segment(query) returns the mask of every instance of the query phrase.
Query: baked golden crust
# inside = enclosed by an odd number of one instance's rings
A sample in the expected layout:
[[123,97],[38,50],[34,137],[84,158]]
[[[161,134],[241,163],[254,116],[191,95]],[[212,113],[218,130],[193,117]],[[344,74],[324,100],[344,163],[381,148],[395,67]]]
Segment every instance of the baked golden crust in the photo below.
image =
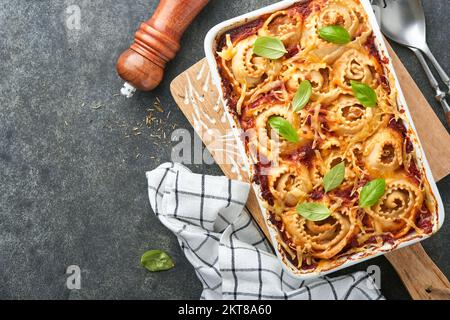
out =
[[[436,203],[423,170],[419,169],[413,144],[416,140],[413,133],[405,128],[403,110],[398,105],[395,81],[386,66],[388,62],[378,51],[368,18],[359,0],[310,0],[296,4],[287,9],[272,13],[225,33],[218,42],[216,58],[226,102],[235,119],[247,136],[245,140],[248,157],[254,161],[252,176],[258,184],[272,223],[279,229],[281,246],[287,257],[304,273],[331,269],[344,262],[346,257],[388,244],[392,244],[430,233],[437,222]],[[252,51],[256,39],[265,36],[276,37],[283,42],[287,52],[281,59],[272,60],[257,55]],[[367,182],[379,178],[385,179],[386,185],[384,195],[371,207],[363,208],[358,205],[358,197],[361,189]],[[331,215],[323,221],[316,222],[305,219],[294,208],[301,202],[314,202],[323,204],[331,210]],[[273,133],[267,121],[274,116],[281,117],[289,121],[299,137],[298,142],[290,142]],[[325,41],[319,36],[318,29],[332,25],[340,25],[348,31],[352,40],[346,44],[337,44]],[[365,108],[355,96],[350,85],[352,80],[369,85],[377,95],[376,107]],[[323,178],[335,165],[342,162],[346,165],[344,179],[340,186],[329,192],[324,191]],[[299,85],[305,79],[312,84],[312,94],[304,109],[293,111],[292,101]]]

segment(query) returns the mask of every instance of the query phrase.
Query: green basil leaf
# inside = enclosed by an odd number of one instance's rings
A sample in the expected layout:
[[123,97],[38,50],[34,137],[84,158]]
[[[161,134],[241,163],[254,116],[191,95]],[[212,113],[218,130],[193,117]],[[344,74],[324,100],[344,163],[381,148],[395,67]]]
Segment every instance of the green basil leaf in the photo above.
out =
[[331,212],[324,204],[320,203],[302,203],[297,206],[296,209],[299,214],[306,219],[312,221],[319,221],[324,220],[330,216]]
[[254,54],[266,58],[274,60],[282,57],[287,51],[284,46],[283,42],[279,38],[264,36],[266,37],[260,37],[254,42],[253,49]]
[[312,86],[310,82],[311,81],[305,80],[300,83],[300,84],[295,95],[294,96],[292,104],[293,104],[293,108],[294,112],[297,112],[303,109],[307,103],[308,103],[312,93]]
[[329,42],[339,44],[346,44],[350,42],[351,42],[351,37],[348,31],[343,27],[339,25],[335,25],[331,26],[326,26],[319,29],[319,36],[323,39]]
[[297,132],[293,127],[290,122],[283,118],[283,117],[278,116],[274,116],[270,118],[269,119],[269,125],[280,135],[285,139],[290,142],[298,142],[299,138]]
[[365,208],[370,207],[377,203],[378,201],[383,195],[385,191],[386,183],[384,179],[376,179],[367,183],[362,189],[359,196],[359,206]]
[[375,92],[371,87],[366,84],[352,80],[351,79],[351,84],[352,90],[354,94],[357,99],[363,106],[367,108],[370,107],[375,107],[377,103],[377,96]]
[[344,179],[345,175],[345,164],[346,163],[342,162],[333,167],[324,177],[323,179],[323,183],[325,191],[326,192],[330,191],[336,188],[341,184]]
[[144,253],[141,258],[141,265],[147,269],[152,272],[163,271],[168,270],[174,267],[174,264],[171,257],[163,251],[159,250],[151,250]]

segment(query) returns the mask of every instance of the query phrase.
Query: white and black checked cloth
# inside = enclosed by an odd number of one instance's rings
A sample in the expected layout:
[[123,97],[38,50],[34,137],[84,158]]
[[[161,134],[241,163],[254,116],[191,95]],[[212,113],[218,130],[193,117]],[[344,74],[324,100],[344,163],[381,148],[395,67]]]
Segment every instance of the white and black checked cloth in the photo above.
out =
[[323,277],[310,281],[303,281],[291,277],[285,272],[264,235],[253,221],[245,206],[249,190],[249,184],[220,177],[192,173],[189,169],[179,164],[166,163],[147,173],[149,197],[153,210],[163,224],[176,235],[187,258],[193,266],[204,288],[201,299],[384,299],[367,273],[361,272],[338,277]]

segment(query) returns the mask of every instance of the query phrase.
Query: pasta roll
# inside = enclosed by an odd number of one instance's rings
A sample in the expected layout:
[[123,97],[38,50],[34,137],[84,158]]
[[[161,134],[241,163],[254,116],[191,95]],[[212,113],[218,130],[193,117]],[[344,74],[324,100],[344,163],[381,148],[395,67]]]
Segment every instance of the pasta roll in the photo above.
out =
[[346,52],[334,63],[332,75],[333,82],[351,95],[352,91],[350,81],[352,80],[365,83],[369,85],[375,85],[375,66],[373,61],[366,55],[355,49],[351,49]]
[[311,83],[313,93],[311,99],[314,101],[318,101],[324,103],[330,102],[338,97],[339,92],[338,90],[330,87],[330,77],[331,69],[326,63],[310,63],[306,64],[303,62],[301,63],[293,61],[283,73],[282,76],[286,84],[286,88],[289,92],[294,93],[297,91],[298,87],[302,81],[307,80]]
[[[328,259],[336,255],[344,249],[354,235],[357,228],[354,222],[354,215],[347,212],[336,210],[326,220],[315,222],[307,220],[302,217],[295,211],[288,211],[282,218],[286,230],[291,236],[291,243],[316,259]],[[307,251],[304,250],[306,247]]]
[[384,176],[397,169],[403,164],[403,138],[400,133],[389,128],[386,128],[379,131],[366,142],[364,151],[365,163],[367,169],[371,174]]
[[341,95],[329,108],[327,118],[330,123],[331,130],[340,135],[351,135],[367,133],[368,134],[371,130],[371,126],[368,125],[375,120],[379,119],[375,114],[376,111],[372,108],[364,108],[354,97],[346,95]]
[[235,79],[241,84],[246,84],[247,88],[252,88],[263,81],[263,76],[265,75],[269,65],[269,60],[265,58],[254,55],[253,50],[253,45],[258,36],[252,36],[239,42],[236,46],[236,53],[232,59],[231,64],[231,69]]
[[269,186],[271,191],[274,196],[275,200],[287,207],[295,207],[299,201],[307,196],[307,195],[312,189],[312,184],[309,178],[308,170],[302,166],[296,166],[282,165],[282,166],[271,169],[269,176]]
[[[324,61],[331,64],[352,46],[360,45],[366,41],[372,30],[367,22],[367,18],[363,12],[362,8],[355,3],[350,3],[349,1],[333,0],[329,0],[327,4],[320,10],[311,15],[309,19],[305,22],[301,40],[302,47],[306,50],[308,55],[314,59]],[[319,35],[319,31],[322,27],[339,25],[345,28],[350,34],[352,41],[350,44],[346,45],[335,44],[321,39]]]
[[294,45],[299,42],[301,36],[302,26],[302,19],[300,15],[294,15],[289,11],[279,11],[271,15],[264,23],[262,27],[259,31],[259,36],[276,36],[288,46],[290,45]]
[[318,26],[319,28],[332,25],[339,25],[345,28],[349,33],[353,40],[354,39],[366,33],[371,30],[366,23],[365,15],[361,12],[361,7],[348,2],[348,1],[345,2],[337,0],[331,0],[327,6],[320,11],[318,22]]
[[375,229],[378,233],[387,232],[391,232],[395,238],[401,237],[407,233],[414,224],[416,214],[422,206],[423,200],[423,193],[419,187],[403,176],[400,176],[386,180],[386,189],[385,193],[375,205],[365,211],[374,219]]
[[250,143],[254,151],[270,160],[276,160],[278,155],[285,153],[294,148],[299,143],[293,143],[286,141],[283,137],[278,135],[275,130],[272,129],[269,124],[269,119],[274,116],[280,116],[286,119],[299,134],[300,138],[303,133],[299,129],[300,125],[298,115],[285,105],[274,105],[256,116],[255,125],[255,130],[247,133]]

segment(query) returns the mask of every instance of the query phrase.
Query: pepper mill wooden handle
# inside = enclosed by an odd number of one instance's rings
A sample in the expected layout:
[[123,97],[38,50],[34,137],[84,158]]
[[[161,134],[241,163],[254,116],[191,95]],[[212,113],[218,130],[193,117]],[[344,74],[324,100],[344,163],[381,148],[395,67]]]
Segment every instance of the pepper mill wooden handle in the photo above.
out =
[[131,47],[122,53],[117,62],[116,67],[118,73],[126,82],[120,93],[130,98],[136,89],[144,91],[149,91],[155,88],[162,80],[166,63],[174,58],[180,47],[180,39],[187,28],[193,20],[210,0],[161,0],[153,16],[147,21],[141,24],[140,29],[136,32],[134,42]]

